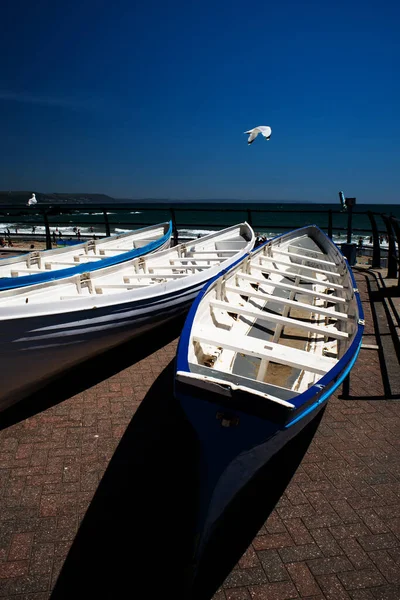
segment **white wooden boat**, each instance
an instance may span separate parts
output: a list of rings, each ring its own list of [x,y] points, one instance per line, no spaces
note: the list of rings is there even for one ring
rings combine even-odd
[[[0,292],[0,365],[1,371],[0,408],[4,408],[41,387],[48,380],[69,367],[153,328],[187,311],[198,293],[207,281],[250,251],[253,247],[255,239],[254,232],[246,222],[169,249],[106,268],[32,286]]]
[[[94,239],[67,247],[48,250],[34,251],[21,255],[0,259],[0,290],[22,287],[99,269],[132,259],[155,251],[164,249],[169,247],[172,234],[172,222],[167,222],[154,225],[131,232],[99,239]]]
[[[195,554],[197,562],[216,524],[233,498],[264,464],[315,417],[352,368],[360,348],[364,323],[362,306],[351,270],[336,245],[317,226],[309,226],[275,238],[264,244],[207,284],[191,307],[179,343],[176,365],[175,393],[197,434],[201,450],[199,470],[201,496],[197,530],[198,542]]]

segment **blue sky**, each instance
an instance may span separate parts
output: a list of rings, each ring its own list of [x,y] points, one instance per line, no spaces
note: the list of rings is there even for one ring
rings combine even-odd
[[[170,1],[72,1],[68,2],[7,0],[2,5],[0,48],[0,132],[1,136],[0,189],[42,191],[106,193],[116,197],[190,199],[221,198],[336,202],[339,189],[360,202],[399,202],[400,77],[399,2],[364,2],[304,2]],[[272,126],[272,139],[267,143],[260,135],[250,147],[243,131],[261,124]]]

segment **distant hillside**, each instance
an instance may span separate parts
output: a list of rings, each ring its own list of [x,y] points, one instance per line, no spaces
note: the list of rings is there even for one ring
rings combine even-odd
[[[114,198],[104,194],[76,193],[47,193],[35,192],[38,203],[61,203],[75,203],[79,204],[96,203],[109,203],[114,201]],[[0,205],[5,204],[26,205],[29,199],[32,195],[32,191],[0,191]]]

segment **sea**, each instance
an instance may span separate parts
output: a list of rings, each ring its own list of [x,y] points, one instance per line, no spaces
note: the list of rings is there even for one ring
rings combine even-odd
[[[328,211],[332,209],[333,229],[333,240],[339,243],[347,240],[348,212],[341,209],[339,202],[334,204],[301,202],[240,202],[236,201],[174,202],[124,201],[116,201],[115,208],[109,202],[105,207],[112,235],[130,231],[146,225],[164,222],[170,219],[173,211],[180,239],[192,239],[201,235],[244,221],[250,222],[256,233],[269,239],[281,233],[309,224],[316,224],[327,232],[328,226]],[[54,214],[49,216],[50,229],[65,239],[76,240],[78,228],[82,237],[103,237],[106,233],[104,214],[97,204],[93,211],[86,206],[82,209],[78,206],[67,214]],[[28,209],[4,212],[0,210],[0,236],[9,233],[44,235],[46,230],[37,205]],[[352,224],[354,242],[361,237],[368,243],[371,233],[371,225],[366,211],[371,211],[378,215],[383,213],[400,218],[400,204],[356,204],[353,209]],[[382,219],[376,215],[377,227],[385,240],[386,229]],[[64,209],[62,205],[54,208]]]

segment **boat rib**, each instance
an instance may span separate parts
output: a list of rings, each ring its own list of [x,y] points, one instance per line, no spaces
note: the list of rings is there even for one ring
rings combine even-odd
[[[236,272],[235,277],[243,279],[259,286],[266,285],[282,289],[292,290],[302,294],[308,295],[313,297],[320,298],[329,302],[346,304],[347,302],[346,298],[328,294],[309,289],[283,282],[258,277],[242,272]]]
[[[246,336],[240,337],[240,343],[238,343],[236,334],[215,328],[202,327],[194,331],[192,337],[194,341],[233,351],[258,358],[267,358],[274,362],[292,367],[298,368],[315,373],[323,375],[327,372],[336,364],[336,360],[328,357],[320,356],[313,356],[308,352],[288,347],[272,342],[268,342],[252,337]]]
[[[348,333],[339,331],[335,328],[327,327],[305,322],[292,318],[261,310],[247,308],[243,306],[236,305],[230,302],[214,300],[209,300],[210,307],[227,311],[227,312],[239,315],[251,317],[255,319],[266,320],[285,325],[285,324],[290,325],[309,332],[331,337],[335,339],[348,339]]]

